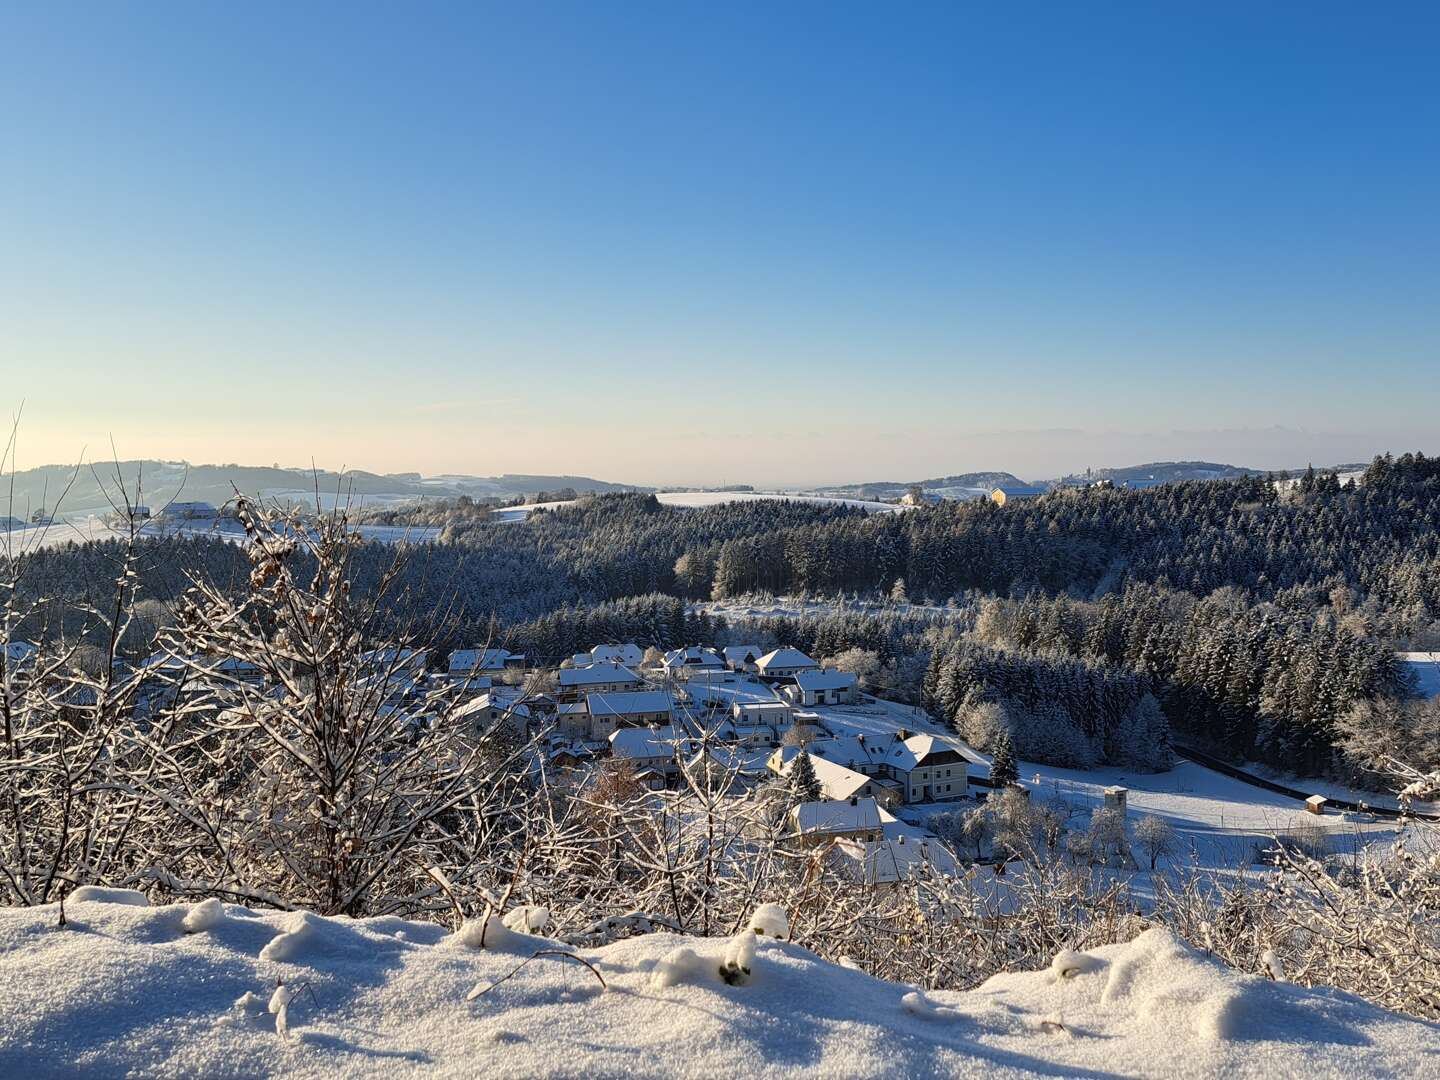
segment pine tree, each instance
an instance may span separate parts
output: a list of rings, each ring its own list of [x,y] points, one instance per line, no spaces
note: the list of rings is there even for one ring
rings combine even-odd
[[[1011,739],[1008,734],[1002,734],[996,742],[990,772],[992,783],[998,786],[1014,784],[1018,782],[1018,768]]]
[[[797,756],[791,771],[789,789],[792,806],[805,802],[816,802],[822,799],[821,787],[808,754],[802,750]]]

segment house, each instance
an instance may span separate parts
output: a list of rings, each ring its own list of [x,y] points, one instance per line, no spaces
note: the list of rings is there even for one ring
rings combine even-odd
[[[1012,501],[1020,501],[1036,497],[1045,494],[1046,489],[1038,486],[1004,485],[992,489],[990,496],[991,501],[1002,507]]]
[[[937,493],[919,490],[913,490],[908,492],[899,499],[899,505],[910,507],[939,504],[944,498]]]
[[[532,731],[532,715],[530,709],[523,703],[506,700],[487,692],[457,709],[453,715],[453,719],[467,721],[473,734],[477,736],[499,729],[504,729],[522,738],[528,738]]]
[[[922,734],[904,736],[900,731],[887,746],[883,741],[867,740],[867,751],[880,756],[886,774],[903,785],[905,803],[953,800],[964,797],[968,791],[968,762],[956,747],[934,735]]]
[[[510,653],[506,650],[497,648],[487,649],[466,648],[454,650],[448,656],[447,677],[454,681],[463,681],[480,676],[495,676],[507,670],[523,667],[524,655]]]
[[[725,663],[713,649],[699,646],[692,646],[667,652],[662,662],[662,668],[666,675],[683,680],[699,675],[703,677],[718,674],[727,670]]]
[[[853,861],[852,870],[855,877],[865,884],[875,886],[893,885],[917,879],[957,875],[961,871],[954,855],[935,837],[910,835],[903,831],[891,836],[888,826],[884,838],[876,842],[842,842],[838,849]]]
[[[801,803],[791,810],[789,817],[792,832],[805,844],[814,845],[842,839],[866,842],[878,841],[883,837],[879,809],[873,798],[851,798],[844,800],[831,800]]]
[[[879,775],[871,776],[816,755],[809,756],[822,792],[829,800],[845,800],[853,798],[868,798],[886,806],[896,805],[904,801],[901,785],[888,777]],[[769,757],[766,762],[768,770],[788,779],[800,749],[795,747],[779,747]]]
[[[699,751],[700,741],[682,733],[672,726],[657,728],[624,728],[614,731],[608,739],[612,756],[628,761],[637,771],[652,770],[663,776],[676,776],[679,771],[678,761],[682,757],[688,758]]]
[[[791,647],[780,647],[755,660],[755,669],[762,678],[788,678],[803,672],[811,672],[819,670],[819,664],[814,660],[799,650]]]
[[[151,507],[143,505],[137,505],[130,508],[129,513],[130,520],[134,522],[140,522],[147,521],[152,517]]]
[[[806,707],[855,703],[858,699],[858,677],[853,673],[834,671],[803,671],[794,676],[794,685],[782,687],[782,692],[787,694],[796,705]]]
[[[735,701],[731,710],[731,716],[735,726],[767,726],[779,732],[790,726],[793,718],[793,708],[788,702],[776,701]]]
[[[590,719],[590,738],[594,741],[607,740],[616,730],[621,728],[670,725],[674,718],[673,702],[669,693],[663,690],[643,690],[626,692],[587,692],[585,700]]]
[[[579,696],[591,693],[615,693],[642,690],[644,681],[628,668],[620,664],[600,663],[581,668],[562,669],[556,674],[560,697],[573,701],[578,700]]]
[[[911,735],[901,731],[887,737],[863,736],[814,740],[804,748],[827,795],[833,798],[858,792],[875,797],[885,805],[955,800],[968,794],[968,762],[957,747],[930,734]],[[775,751],[768,764],[771,770],[786,777],[799,748],[786,746]],[[871,780],[868,790],[855,777]]]
[[[727,667],[736,672],[755,670],[754,664],[763,654],[758,646],[747,645],[727,646],[722,649],[722,656]]]
[[[571,739],[581,739],[590,737],[591,723],[587,703],[583,700],[557,703],[554,710],[555,725],[557,733]]]
[[[607,662],[618,663],[631,668],[639,668],[644,662],[644,652],[638,645],[626,643],[627,644],[614,644],[598,645],[592,648],[588,654],[591,663],[603,663]]]

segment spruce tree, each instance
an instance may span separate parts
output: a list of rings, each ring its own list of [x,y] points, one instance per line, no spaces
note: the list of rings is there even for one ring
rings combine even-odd
[[[802,750],[797,756],[791,771],[789,788],[792,806],[805,802],[816,802],[822,799],[821,787],[808,754]]]
[[[997,786],[1014,784],[1018,782],[1018,768],[1011,739],[1008,734],[1002,734],[997,740],[992,759],[990,774],[992,782]]]

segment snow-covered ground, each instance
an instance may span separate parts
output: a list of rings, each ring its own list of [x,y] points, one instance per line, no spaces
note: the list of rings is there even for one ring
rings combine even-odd
[[[46,527],[30,527],[0,535],[0,543],[8,537],[15,550],[24,551],[62,545],[69,542],[80,543],[122,538],[126,533],[109,525],[101,516],[81,516],[57,521]],[[212,537],[238,542],[244,538],[244,532],[235,520],[198,519],[184,522],[164,522],[157,520],[146,522],[140,529],[141,536],[152,537],[178,535]],[[432,540],[441,533],[439,528],[374,525],[356,525],[353,530],[367,539],[390,543],[405,541],[416,543]]]
[[[1170,771],[1149,774],[1110,766],[1080,771],[1021,760],[1019,766],[1020,780],[1036,800],[1062,798],[1083,816],[1104,805],[1104,789],[1116,785],[1127,789],[1128,816],[1154,815],[1168,821],[1178,836],[1176,857],[1205,867],[1230,868],[1247,862],[1257,846],[1264,846],[1270,837],[1300,828],[1325,830],[1332,852],[1351,852],[1364,845],[1390,843],[1400,831],[1393,820],[1357,821],[1335,812],[1317,816],[1308,814],[1297,800],[1246,783],[1183,759]],[[815,708],[829,729],[843,735],[886,735],[898,729],[937,734],[959,743],[972,761],[988,763],[988,756],[966,746],[952,732],[912,707],[877,699],[858,705]],[[901,816],[921,824],[929,814],[954,809],[955,804],[936,803],[904,807]]]
[[[0,911],[0,1076],[407,1077],[633,1077],[640,1076],[875,1077],[1188,1076],[1343,1078],[1435,1076],[1440,1063],[1440,1028],[1381,1010],[1342,992],[1309,990],[1223,969],[1156,928],[1130,942],[1085,954],[1062,951],[1048,970],[997,976],[971,992],[922,992],[823,961],[797,945],[749,935],[745,948],[729,941],[646,934],[598,949],[573,951],[583,960],[544,955],[524,963],[538,949],[572,950],[555,941],[505,932],[497,947],[477,949],[439,926],[388,919],[324,919],[305,913],[258,913],[233,905],[145,907],[101,900],[71,900],[63,930],[55,906]],[[750,970],[730,984],[720,976],[728,953]]]
[[[898,512],[909,508],[894,504],[875,501],[785,492],[698,492],[663,492],[656,495],[657,500],[664,505],[686,508],[700,508],[742,501],[777,499],[820,504],[836,504],[850,506],[874,512]],[[495,512],[491,520],[503,522],[516,522],[525,520],[534,509],[554,509],[568,505],[574,501],[562,501],[507,508]]]
[[[1414,676],[1419,693],[1426,698],[1440,696],[1440,650],[1427,652],[1404,652],[1397,654],[1397,660],[1403,668]]]

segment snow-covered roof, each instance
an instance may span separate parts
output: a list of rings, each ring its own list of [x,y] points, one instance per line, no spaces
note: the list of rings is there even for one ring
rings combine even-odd
[[[959,866],[953,854],[938,839],[931,837],[916,837],[902,833],[898,837],[866,842],[848,842],[840,849],[855,859],[859,876],[867,884],[891,883],[910,879],[923,875],[954,875],[959,873]]]
[[[474,671],[486,671],[503,669],[508,661],[514,655],[503,649],[494,648],[481,650],[481,649],[468,648],[454,650],[449,654],[448,669],[451,674],[457,674]]]
[[[791,647],[780,647],[755,660],[756,667],[762,674],[772,669],[807,668],[818,668],[817,662],[798,649]]]
[[[777,700],[771,701],[745,701],[741,700],[734,703],[734,708],[740,715],[755,715],[779,717],[788,717],[792,710],[792,706],[785,702]]]
[[[663,662],[667,668],[684,667],[724,667],[724,663],[720,657],[713,649],[699,646],[691,646],[680,649],[673,650],[665,654]]]
[[[12,640],[4,644],[4,653],[7,663],[14,664],[24,664],[30,662],[38,651],[34,645],[26,641]]]
[[[739,664],[757,659],[762,655],[758,646],[748,645],[725,646],[722,651],[723,657],[728,664]]]
[[[873,783],[872,778],[845,766],[811,754],[811,763],[822,790],[827,797],[838,800],[846,800],[858,794],[868,784]],[[769,756],[770,766],[783,776],[789,777],[797,755],[792,747],[781,747]]]
[[[907,772],[915,768],[930,763],[935,754],[952,753],[961,764],[966,763],[966,759],[957,747],[950,742],[929,734],[916,734],[903,740],[897,739],[884,749],[884,761],[893,767]]]
[[[596,685],[632,682],[638,683],[642,681],[636,674],[620,664],[603,663],[581,668],[561,669],[558,674],[559,685],[563,687],[582,687],[588,685]]]
[[[693,754],[700,743],[667,725],[659,728],[636,727],[619,729],[610,736],[609,742],[612,753],[618,757],[633,758],[671,758],[678,747],[684,754]]]
[[[525,704],[501,699],[489,693],[485,693],[463,704],[454,713],[455,718],[464,718],[494,708],[507,715],[522,718],[529,718],[530,710]]]
[[[647,690],[643,691],[591,693],[586,695],[587,709],[592,716],[617,716],[644,713],[669,712],[673,710],[673,702],[668,692],[663,690]]]
[[[802,834],[827,833],[851,833],[865,831],[879,831],[881,827],[878,806],[873,798],[863,798],[800,803],[791,810],[791,818],[796,831]]]
[[[814,691],[849,689],[855,686],[857,678],[854,673],[831,670],[821,671],[801,671],[794,676],[796,684],[803,690]]]
[[[613,661],[629,666],[639,666],[644,660],[644,651],[634,644],[615,644],[595,645],[588,654],[592,661],[597,662]]]

